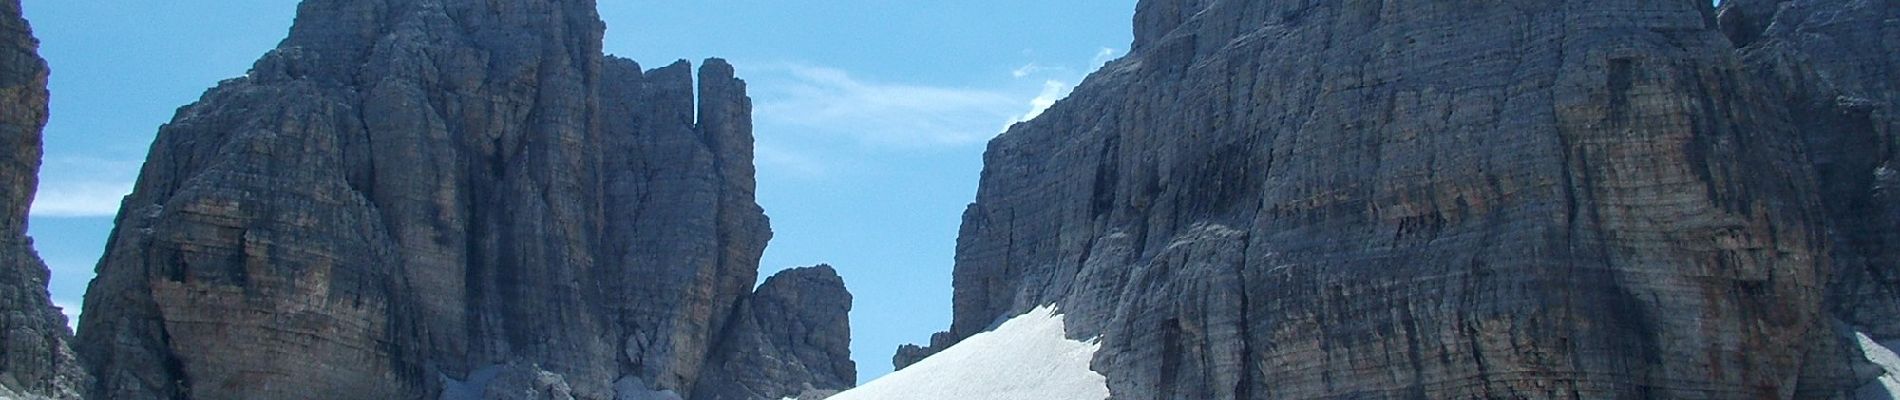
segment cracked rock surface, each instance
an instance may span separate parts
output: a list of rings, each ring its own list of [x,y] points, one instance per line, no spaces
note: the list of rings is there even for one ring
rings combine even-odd
[[[83,388],[90,380],[70,347],[73,337],[64,315],[52,304],[47,287],[50,271],[39,257],[26,231],[28,212],[36,192],[42,153],[42,130],[48,118],[47,66],[37,53],[38,41],[33,37],[18,0],[0,0],[0,398],[45,399],[78,399]]]
[[[737,336],[741,306],[753,301],[759,258],[772,231],[755,199],[750,101],[732,66],[713,58],[695,70],[684,61],[653,69],[600,53],[603,28],[592,0],[304,0],[289,36],[242,77],[222,82],[160,129],[133,194],[127,197],[87,298],[78,337],[80,354],[100,379],[88,389],[94,398],[241,399],[323,397],[435,399],[452,392],[492,398],[615,399],[661,393],[684,399],[735,399],[716,389],[765,378],[711,373],[708,361],[743,357],[777,331]],[[842,389],[855,382],[773,369],[768,380],[777,385]],[[831,367],[849,355],[815,352],[784,366],[802,372],[805,361]],[[843,296],[841,284],[821,292],[767,293],[762,298]]]
[[[1056,304],[1067,314],[1071,337],[1103,339],[1095,361],[1117,399],[1487,398],[1847,398],[1879,373],[1857,353],[1852,331],[1868,331],[1887,341],[1897,333],[1895,238],[1892,155],[1897,6],[1885,0],[1734,1],[1719,12],[1705,0],[1388,1],[1143,0],[1137,7],[1133,52],[1092,75],[1069,98],[990,142],[977,200],[966,211],[957,250],[953,325],[926,347],[906,347],[895,359],[899,367],[1039,305]]]

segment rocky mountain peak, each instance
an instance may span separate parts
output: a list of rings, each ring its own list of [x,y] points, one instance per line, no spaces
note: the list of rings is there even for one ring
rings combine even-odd
[[[335,66],[357,66],[380,51],[416,52],[429,49],[454,48],[456,53],[429,54],[423,57],[441,64],[472,58],[495,66],[488,71],[496,73],[518,72],[531,66],[553,62],[583,66],[598,60],[604,28],[593,0],[517,0],[495,1],[454,0],[312,0],[302,2],[289,35],[281,44],[279,49],[295,49],[298,54],[321,60],[310,66],[332,66],[306,70],[323,80],[345,81],[376,78],[367,71],[342,69]]]
[[[708,59],[696,79],[689,62],[644,72],[636,62],[600,55],[601,24],[590,1],[399,1],[313,0],[303,3],[289,39],[259,60],[250,75],[220,84],[162,128],[88,295],[80,333],[81,353],[102,378],[92,394],[104,398],[285,398],[321,394],[418,399],[456,393],[491,397],[751,399],[725,396],[725,386],[765,384],[833,390],[855,383],[803,372],[807,362],[830,368],[849,353],[821,352],[771,369],[711,375],[708,362],[779,350],[760,346],[772,332],[740,335],[746,320],[779,316],[739,311],[752,298],[760,254],[772,233],[754,197],[750,101],[731,64]],[[849,299],[840,286],[807,295]]]

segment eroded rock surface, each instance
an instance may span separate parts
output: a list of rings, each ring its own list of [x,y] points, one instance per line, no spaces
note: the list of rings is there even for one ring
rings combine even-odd
[[[1750,0],[1725,3],[1720,11],[1721,20],[1749,69],[1774,96],[1767,98],[1789,106],[1820,186],[1832,244],[1833,278],[1830,282],[1829,307],[1842,320],[1882,341],[1900,340],[1900,191],[1900,163],[1896,163],[1896,145],[1900,143],[1900,77],[1900,3],[1889,1],[1819,0],[1790,1]]]
[[[48,118],[47,67],[37,53],[38,41],[33,37],[18,0],[0,0],[0,397],[31,399],[76,399],[89,380],[69,345],[73,338],[65,317],[51,302],[47,288],[49,271],[37,254],[26,231],[28,213],[37,188],[42,152],[42,129]]]
[[[767,219],[754,200],[750,103],[730,64],[708,59],[696,76],[685,61],[648,71],[629,60],[601,56],[602,25],[592,0],[308,0],[302,4],[290,36],[243,77],[223,82],[161,129],[133,194],[127,198],[86,302],[80,329],[81,354],[101,379],[90,389],[97,398],[241,399],[326,397],[426,399],[452,392],[491,398],[613,399],[667,392],[696,399],[695,389],[724,385],[705,378],[706,360],[759,350],[720,344],[756,280],[759,257],[770,235]]]
[[[856,364],[850,359],[849,313],[852,299],[841,278],[830,265],[788,270],[769,278],[750,299],[741,305],[735,326],[724,339],[727,347],[749,350],[719,355],[712,360],[707,382],[717,382],[716,387],[705,387],[695,395],[705,399],[783,399],[818,400],[857,384]]]
[[[1057,304],[1069,315],[1071,337],[1103,339],[1095,364],[1118,399],[1489,398],[1845,398],[1878,375],[1855,352],[1849,324],[1891,327],[1894,268],[1883,244],[1895,228],[1882,201],[1891,118],[1864,133],[1816,134],[1814,129],[1891,98],[1893,1],[1793,1],[1772,19],[1721,18],[1707,1],[1650,0],[1469,2],[1144,0],[1136,11],[1134,51],[1091,76],[1066,100],[991,142],[977,199],[965,214],[957,255],[953,327],[931,348],[906,348],[896,360],[900,366],[1038,305]],[[1826,87],[1764,78],[1858,81]],[[1828,171],[1839,166],[1860,177],[1846,183]],[[1866,95],[1810,94],[1829,88]],[[1806,48],[1808,42],[1832,42],[1840,48]],[[1788,7],[1813,15],[1801,24]]]

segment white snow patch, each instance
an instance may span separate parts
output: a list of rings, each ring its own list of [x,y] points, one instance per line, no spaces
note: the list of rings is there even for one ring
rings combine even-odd
[[[1066,339],[1064,318],[1050,305],[1006,321],[993,331],[975,335],[914,365],[857,388],[837,394],[827,400],[1101,400],[1109,398],[1105,376],[1090,370],[1090,363],[1100,345],[1098,339],[1085,342]]]
[[[1900,399],[1900,355],[1896,355],[1889,345],[1878,342],[1864,333],[1856,332],[1858,342],[1867,359],[1884,369],[1885,374],[1878,378],[1877,383],[1871,383],[1860,389],[1857,397],[1863,400],[1881,400]]]

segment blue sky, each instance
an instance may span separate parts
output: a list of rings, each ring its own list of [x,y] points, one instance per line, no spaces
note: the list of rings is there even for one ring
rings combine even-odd
[[[889,358],[897,344],[922,341],[949,324],[951,267],[961,211],[974,197],[984,143],[1013,121],[1028,117],[1063,95],[1091,69],[1127,51],[1134,0],[969,0],[952,2],[703,0],[699,1],[602,0],[601,13],[608,26],[605,50],[655,68],[679,59],[727,58],[735,64],[754,96],[761,201],[776,231],[760,272],[827,262],[839,268],[854,293],[854,353],[864,380],[890,372]],[[296,7],[293,0],[23,0],[52,70],[52,117],[46,132],[46,158],[30,228],[39,250],[53,270],[52,293],[56,301],[75,313],[112,225],[119,198],[127,192],[158,126],[218,81],[239,75],[286,34]]]

